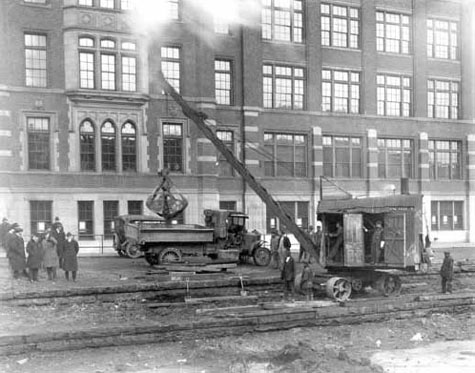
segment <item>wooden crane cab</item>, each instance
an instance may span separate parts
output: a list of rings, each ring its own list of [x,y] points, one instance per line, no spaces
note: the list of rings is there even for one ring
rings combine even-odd
[[[394,196],[339,200],[324,200],[320,201],[317,212],[324,234],[322,240],[322,247],[320,261],[329,272],[339,278],[348,280],[351,285],[351,290],[348,284],[339,285],[339,291],[350,290],[358,291],[369,285],[380,290],[385,296],[400,292],[401,283],[398,275],[398,271],[411,271],[418,270],[422,259],[423,246],[422,241],[422,195],[396,195]]]

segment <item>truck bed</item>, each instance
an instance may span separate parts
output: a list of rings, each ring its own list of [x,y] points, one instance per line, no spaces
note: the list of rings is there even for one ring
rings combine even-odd
[[[164,242],[175,243],[183,242],[184,243],[192,242],[199,243],[209,243],[213,242],[213,234],[214,230],[200,225],[192,224],[152,224],[148,223],[142,225],[141,223],[135,224],[129,223],[124,226],[126,236],[138,242],[151,243],[157,242],[158,243]]]

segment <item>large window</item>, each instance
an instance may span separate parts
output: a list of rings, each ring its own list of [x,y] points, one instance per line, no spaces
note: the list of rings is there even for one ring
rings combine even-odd
[[[114,218],[119,215],[119,201],[103,201],[104,231],[104,238],[108,239],[112,238],[114,231]]]
[[[327,46],[347,48],[359,48],[359,8],[337,5],[326,4],[322,3],[321,6],[321,42],[323,46]]]
[[[284,201],[279,203],[282,208],[287,214],[297,225],[303,229],[307,229],[309,222],[309,201]],[[266,211],[266,223],[267,232],[270,232],[271,229],[279,229],[287,233],[287,228],[283,224],[278,217],[276,217],[272,211],[267,206]]]
[[[450,230],[464,230],[463,215],[464,217],[463,211],[464,207],[462,201],[431,201],[431,227],[433,231]]]
[[[322,110],[325,111],[349,113],[360,113],[360,73],[351,71],[334,70],[322,69]]]
[[[114,0],[100,0],[99,2],[99,6],[103,8],[112,9],[114,9]]]
[[[431,118],[458,119],[459,107],[459,83],[452,81],[428,80],[428,117]]]
[[[413,178],[413,142],[409,139],[382,139],[378,139],[378,177],[383,178]]]
[[[102,166],[102,171],[116,171],[116,129],[114,124],[109,121],[105,121],[101,128],[101,144]]]
[[[122,91],[136,91],[136,58],[128,56],[122,56]]]
[[[78,4],[81,6],[87,6],[92,7],[93,5],[93,0],[78,0]]]
[[[377,111],[378,115],[393,116],[400,116],[407,117],[411,115],[411,100],[412,92],[411,78],[406,76],[384,75],[377,75]]]
[[[329,136],[323,136],[323,173],[325,176],[339,178],[358,178],[362,177],[362,150],[361,139],[357,137]]]
[[[460,141],[430,140],[429,143],[429,152],[430,178],[435,179],[462,179],[461,169],[462,171],[462,156],[461,152],[462,144]]]
[[[219,209],[222,210],[236,211],[237,209],[237,205],[236,201],[219,201]]]
[[[79,87],[85,89],[94,89],[97,87],[104,90],[120,90],[129,92],[133,92],[137,91],[137,44],[129,40],[123,40],[120,44],[116,39],[106,38],[100,39],[97,47],[96,38],[89,36],[81,36],[78,41],[79,49]]]
[[[223,105],[232,105],[232,72],[231,68],[232,66],[230,61],[217,59],[215,62],[215,95],[217,103]]]
[[[137,167],[136,166],[136,132],[134,124],[127,122],[122,126],[121,134],[122,150],[122,167],[123,171],[136,171]]]
[[[305,135],[278,133],[264,133],[264,144],[265,154],[267,158],[264,163],[265,167],[265,175],[275,177],[307,177],[307,139]]]
[[[459,58],[458,37],[458,22],[438,20],[434,19],[427,19],[427,32],[428,54],[429,57],[444,59],[456,60]]]
[[[234,172],[232,167],[221,153],[222,152],[218,152],[217,158],[218,162],[218,176],[233,176]],[[231,131],[218,130],[216,133],[217,136],[225,145],[231,152],[234,152],[234,143],[233,132]]]
[[[376,12],[377,51],[403,54],[410,54],[411,33],[410,17],[407,15],[381,11]]]
[[[283,41],[301,43],[303,42],[304,33],[303,12],[303,0],[263,0],[262,19],[262,35],[263,39],[270,40]]]
[[[52,201],[30,201],[30,233],[44,233],[48,227],[52,222]]]
[[[162,72],[165,78],[172,87],[178,92],[180,92],[180,48],[176,47],[161,47],[161,66]]]
[[[265,64],[263,67],[263,103],[265,108],[275,108],[301,110],[304,108],[305,90],[305,79],[304,68],[296,67],[273,65]]]
[[[28,144],[28,164],[30,170],[50,170],[50,127],[49,118],[33,117],[28,117],[27,120]]]
[[[166,0],[168,15],[171,20],[179,20],[180,18],[180,1],[182,0]]]
[[[78,201],[78,239],[92,239],[94,236],[94,201]]]
[[[132,201],[127,201],[127,208],[128,214],[133,215],[142,215],[143,213],[143,201],[139,200],[130,200]]]
[[[92,122],[87,120],[81,124],[80,129],[80,167],[81,171],[95,171],[96,167],[95,162],[95,130],[94,126]]]
[[[46,54],[47,40],[45,35],[25,33],[24,37],[25,53],[25,82],[27,86],[36,87],[47,87],[47,61]]]
[[[163,123],[163,166],[173,172],[184,172],[183,141],[183,127],[181,123],[167,123]]]

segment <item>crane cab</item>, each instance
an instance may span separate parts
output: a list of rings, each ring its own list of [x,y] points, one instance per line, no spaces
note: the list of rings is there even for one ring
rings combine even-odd
[[[378,269],[417,269],[421,263],[423,247],[422,242],[422,195],[398,195],[383,197],[371,197],[358,199],[336,200],[324,200],[320,201],[317,212],[324,234],[322,240],[321,261],[328,270],[373,268]]]

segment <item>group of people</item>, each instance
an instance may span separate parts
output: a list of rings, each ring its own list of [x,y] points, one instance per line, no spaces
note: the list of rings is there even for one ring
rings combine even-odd
[[[281,278],[284,282],[284,298],[286,299],[294,295],[294,283],[296,275],[296,264],[291,255],[291,243],[289,237],[279,230],[273,230],[271,234],[271,240],[270,244],[271,250],[271,258],[270,267],[281,270]],[[313,282],[312,284],[313,274],[310,265],[310,255],[300,246],[299,256],[298,261],[304,264],[301,281],[302,287],[306,294],[307,300],[313,300]],[[319,258],[322,239],[322,233],[321,226],[317,224],[317,230],[313,232],[313,226],[309,226],[307,233],[310,235],[316,251],[315,255]]]
[[[25,250],[25,244],[23,236],[23,230],[18,223],[9,223],[7,218],[3,218],[2,224],[0,226],[0,243],[5,250],[13,275],[13,279],[18,279],[22,276],[27,277],[31,282],[39,280],[39,270],[45,268],[48,280],[53,281],[57,281],[57,269],[60,268],[65,272],[65,278],[69,281],[71,272],[72,280],[76,282],[78,267],[78,263],[77,256],[79,251],[79,247],[78,243],[70,232],[65,233],[63,226],[57,216],[54,223],[45,230],[42,234],[34,232],[31,234],[31,238],[26,245],[26,253]]]

